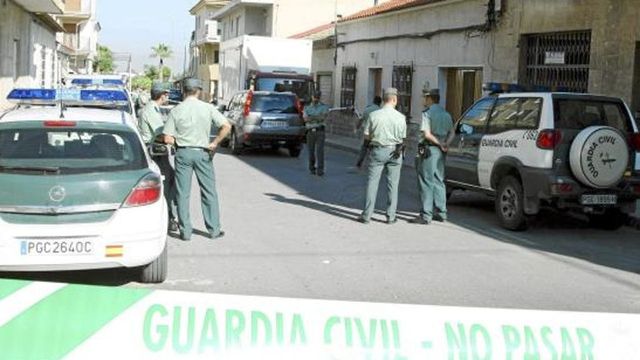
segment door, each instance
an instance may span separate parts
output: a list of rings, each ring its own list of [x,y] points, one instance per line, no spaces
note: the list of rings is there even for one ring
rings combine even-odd
[[[369,69],[369,86],[367,104],[372,103],[375,96],[382,96],[382,69],[380,68]]]
[[[329,104],[327,105],[333,106],[333,78],[332,74],[319,74],[318,77],[318,83],[319,89],[321,93],[321,101],[325,104]]]
[[[446,160],[446,176],[448,182],[455,184],[474,186],[479,186],[478,165],[478,158],[481,141],[486,131],[487,121],[491,110],[495,102],[495,98],[489,97],[480,100],[469,109],[458,122],[456,126],[454,139],[450,145]]]

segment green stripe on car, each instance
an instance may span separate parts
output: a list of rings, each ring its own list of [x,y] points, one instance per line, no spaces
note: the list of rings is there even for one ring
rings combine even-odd
[[[8,279],[6,280],[2,279],[4,280],[0,280],[0,300],[1,300],[19,290],[30,284],[30,282],[26,281],[16,280],[12,280]]]

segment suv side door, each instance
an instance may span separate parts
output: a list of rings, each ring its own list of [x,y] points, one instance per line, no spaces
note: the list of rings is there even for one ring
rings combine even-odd
[[[496,101],[496,97],[486,97],[475,103],[462,117],[457,123],[455,129],[455,136],[449,147],[445,164],[447,181],[455,184],[479,186],[478,168],[479,150],[482,138],[486,131],[487,122],[491,111]]]

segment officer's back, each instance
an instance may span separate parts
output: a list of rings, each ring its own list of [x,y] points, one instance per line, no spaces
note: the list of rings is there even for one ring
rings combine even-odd
[[[371,136],[371,145],[384,146],[390,146],[400,144],[402,143],[406,135],[406,126],[405,115],[395,109],[391,106],[385,105],[379,110],[372,112],[369,117],[368,131],[366,132]]]
[[[189,97],[171,110],[169,116],[175,120],[175,128],[177,143],[178,147],[201,147],[206,148],[210,142],[209,135],[211,132],[212,122],[212,118],[219,116],[215,107],[194,97]]]

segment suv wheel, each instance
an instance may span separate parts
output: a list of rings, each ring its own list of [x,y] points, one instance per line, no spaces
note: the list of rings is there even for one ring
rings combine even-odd
[[[161,283],[165,281],[167,276],[168,261],[167,252],[167,244],[162,253],[158,257],[158,258],[151,263],[145,266],[140,269],[139,278],[140,282],[145,283]]]
[[[607,209],[604,213],[600,214],[595,214],[589,215],[589,222],[592,227],[604,230],[612,231],[617,230],[623,226],[627,222],[628,216],[622,212],[618,209]]]
[[[231,132],[229,143],[229,147],[231,151],[234,155],[240,155],[242,151],[242,144],[239,143],[235,129],[234,128]]]
[[[506,176],[499,184],[496,196],[495,203],[496,212],[500,223],[506,229],[514,231],[521,231],[527,229],[527,219],[524,213],[524,200],[522,184],[513,176]]]
[[[302,149],[302,146],[299,144],[295,145],[290,145],[288,148],[288,149],[290,156],[295,158],[299,157]]]

